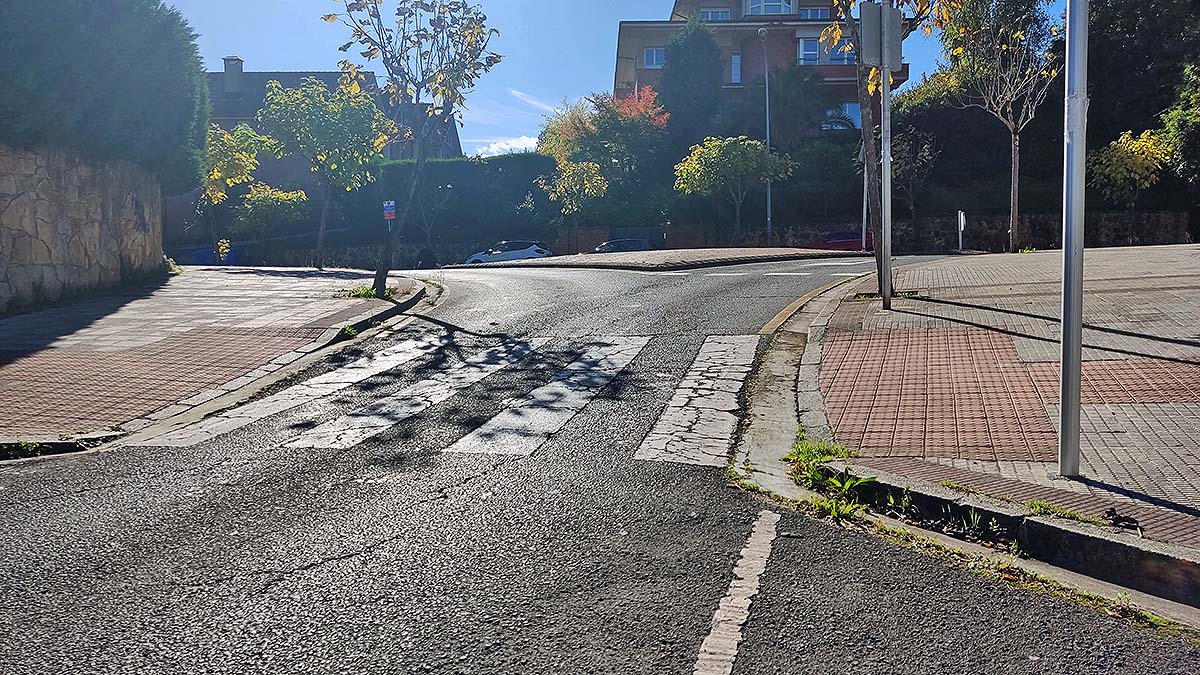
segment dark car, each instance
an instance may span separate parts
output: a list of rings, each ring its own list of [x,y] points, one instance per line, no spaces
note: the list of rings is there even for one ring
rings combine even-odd
[[[603,243],[588,253],[602,253],[642,251],[653,250],[654,248],[647,240],[639,239],[618,239],[608,241]]]
[[[806,244],[804,248],[832,250],[858,251],[863,250],[861,231],[844,231],[831,233],[819,241]],[[873,237],[868,231],[866,240],[867,244],[866,250],[873,250]]]

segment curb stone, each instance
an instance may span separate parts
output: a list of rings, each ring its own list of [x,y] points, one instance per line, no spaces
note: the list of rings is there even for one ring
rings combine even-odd
[[[933,513],[949,507],[957,516],[973,509],[987,518],[995,518],[1035,561],[1013,561],[1041,566],[1040,574],[1061,570],[1083,576],[1070,582],[1075,586],[1093,584],[1114,585],[1100,592],[1121,592],[1126,586],[1137,591],[1139,604],[1182,623],[1200,627],[1200,551],[1136,537],[1130,533],[1067,520],[1029,515],[1024,505],[956,491],[943,486],[850,463],[830,462],[827,469],[877,479],[872,489],[882,493],[908,491],[914,500],[927,503]],[[829,319],[841,301],[840,281],[801,298],[792,315],[775,327],[774,337],[753,376],[755,394],[746,415],[750,423],[735,447],[732,471],[767,491],[785,499],[804,499],[814,493],[794,483],[782,458],[802,424],[807,437],[816,440],[833,440],[819,384],[821,345]],[[883,516],[869,514],[869,520],[902,527],[922,536],[947,537],[935,531],[919,529]],[[783,402],[794,394],[794,420],[780,420]],[[795,379],[781,377],[788,366],[795,368]],[[975,545],[954,538],[957,547]]]
[[[626,262],[597,259],[606,254],[582,254],[516,261],[501,261],[473,264],[462,264],[446,265],[441,269],[531,268],[568,269],[598,269],[636,271],[669,271],[793,260],[855,258],[869,256],[859,251],[827,251],[814,249],[785,253],[733,257],[716,257],[697,261],[656,262]]]
[[[38,452],[31,457],[43,457],[91,450],[154,426],[170,424],[176,419],[191,413],[199,407],[226,396],[257,385],[303,358],[346,339],[343,332],[345,326],[349,326],[359,333],[375,324],[389,320],[410,310],[429,296],[429,285],[415,278],[418,288],[401,299],[359,314],[348,319],[340,326],[327,329],[316,339],[278,357],[256,369],[216,387],[196,393],[144,416],[119,424],[120,428],[60,436],[0,437],[0,461],[30,458],[22,446],[30,444],[38,445]]]

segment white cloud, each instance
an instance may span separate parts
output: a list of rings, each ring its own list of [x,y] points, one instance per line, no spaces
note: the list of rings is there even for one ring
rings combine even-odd
[[[537,145],[537,138],[524,135],[513,138],[498,139],[487,145],[476,147],[476,154],[484,156],[493,156],[514,153],[526,152],[535,150]]]
[[[528,94],[510,87],[508,90],[511,95],[526,104],[530,106],[546,112],[554,113],[556,108]]]

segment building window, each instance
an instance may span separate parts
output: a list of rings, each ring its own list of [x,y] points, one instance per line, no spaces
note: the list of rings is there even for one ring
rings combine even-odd
[[[831,16],[830,8],[801,7],[797,9],[797,14],[799,19],[816,20],[829,20]]]
[[[742,84],[741,61],[741,52],[733,52],[731,59],[731,84]]]
[[[822,129],[828,130],[847,129],[860,129],[862,124],[861,108],[859,103],[844,103],[836,107],[829,110],[827,120],[821,124]]]
[[[856,55],[853,49],[847,49],[852,42],[847,39],[841,39],[837,44],[830,52],[830,63],[837,65],[851,65],[856,63]]]
[[[798,43],[797,65],[814,66],[819,64],[820,42],[818,39],[801,39]]]
[[[792,4],[791,0],[749,0],[750,15],[771,15],[792,14]]]
[[[699,17],[701,21],[708,22],[715,22],[730,21],[732,17],[732,11],[728,8],[701,8],[699,11]]]
[[[643,62],[644,68],[651,69],[662,69],[665,63],[665,47],[648,47],[644,49],[644,57]]]

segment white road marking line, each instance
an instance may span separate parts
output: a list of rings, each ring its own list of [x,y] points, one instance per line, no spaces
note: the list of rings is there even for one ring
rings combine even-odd
[[[813,263],[802,265],[804,267],[838,266],[847,266],[869,264],[875,263],[873,258],[869,258],[867,259],[840,261],[833,261]]]
[[[269,416],[331,395],[350,386],[419,358],[451,343],[448,335],[407,340],[369,356],[365,356],[337,369],[288,388],[277,393],[154,437],[130,444],[136,446],[189,447],[219,435],[232,431]]]
[[[511,342],[486,350],[393,395],[377,400],[365,408],[327,422],[307,431],[285,445],[294,448],[321,448],[346,449],[384,432],[393,426],[451,398],[460,390],[471,386],[525,358],[534,351],[549,342],[549,337],[525,342]]]
[[[690,276],[692,272],[680,271],[653,271],[631,270],[623,270],[636,274],[652,276]]]
[[[838,277],[855,277],[862,276],[870,272],[865,272],[851,273],[835,273],[830,276]]]
[[[703,276],[710,277],[733,277],[746,276],[750,274],[749,272],[739,272],[735,273],[707,273]]]
[[[759,514],[734,570],[734,577],[725,596],[719,603],[713,617],[710,632],[702,642],[692,675],[731,675],[742,637],[742,629],[749,617],[752,599],[759,591],[760,579],[766,568],[777,533],[776,526],[780,518],[779,514],[765,509]]]
[[[551,382],[514,401],[508,408],[450,446],[444,452],[527,456],[531,454],[581,410],[598,394],[636,357],[650,340],[644,337],[614,337],[610,338],[593,338],[594,343],[586,349],[583,355],[556,374]]]
[[[767,273],[764,273],[764,276],[810,276],[814,273],[808,272],[771,272]]]
[[[737,424],[738,394],[751,369],[759,341],[759,335],[711,336],[706,339],[688,372],[680,382],[671,400],[634,455],[637,460],[673,462],[707,466],[725,466]]]

